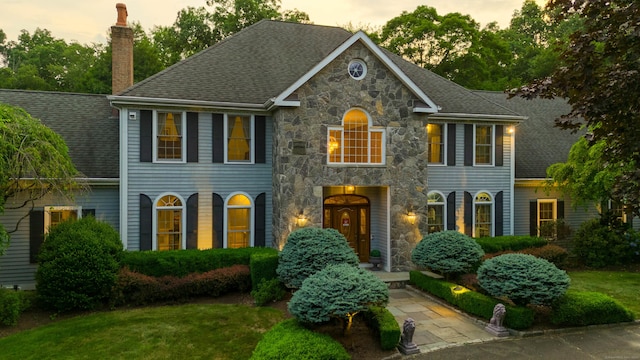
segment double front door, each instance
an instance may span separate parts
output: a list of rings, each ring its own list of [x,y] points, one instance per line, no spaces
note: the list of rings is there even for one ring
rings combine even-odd
[[[324,211],[323,228],[334,228],[344,235],[350,245],[354,250],[358,256],[361,262],[369,262],[370,240],[370,208],[369,201],[366,197],[355,195],[337,195],[326,198],[324,202]]]

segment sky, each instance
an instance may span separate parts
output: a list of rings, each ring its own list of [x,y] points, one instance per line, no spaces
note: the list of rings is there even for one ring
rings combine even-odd
[[[5,33],[9,41],[15,41],[23,28],[32,34],[36,28],[48,29],[54,38],[61,38],[68,42],[75,41],[82,44],[105,43],[109,29],[116,22],[117,14],[115,6],[118,1],[127,4],[128,22],[139,22],[145,30],[149,31],[155,26],[169,26],[173,24],[179,11],[189,6],[196,7],[206,6],[206,0],[10,0],[0,0],[0,27]],[[405,11],[412,12],[420,5],[434,7],[439,14],[458,12],[469,15],[483,26],[495,20],[501,28],[507,27],[514,11],[520,9],[524,0],[328,0],[281,0],[281,10],[297,9],[307,13],[313,23],[321,25],[341,26],[346,24],[380,26]],[[545,4],[545,0],[536,0],[541,5]]]

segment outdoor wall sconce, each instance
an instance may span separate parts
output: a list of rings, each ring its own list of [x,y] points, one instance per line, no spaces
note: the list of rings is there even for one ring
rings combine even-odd
[[[307,221],[307,219],[302,210],[301,209],[297,217],[296,218],[296,222],[299,227],[302,227],[306,225]]]
[[[351,185],[347,185],[345,190],[347,191],[344,191],[348,194],[353,194],[355,191],[355,186]]]
[[[415,224],[416,219],[417,215],[416,214],[413,210],[409,210],[406,216],[409,223],[411,224]]]
[[[508,127],[507,128],[507,133],[510,134],[514,134],[515,130],[515,126],[510,126]]]

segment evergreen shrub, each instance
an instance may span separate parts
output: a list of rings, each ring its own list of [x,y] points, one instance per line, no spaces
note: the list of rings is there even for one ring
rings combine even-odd
[[[20,316],[30,305],[30,303],[23,291],[17,291],[9,289],[0,288],[0,324],[11,326],[16,326]]]
[[[589,267],[599,268],[610,265],[618,265],[630,262],[634,253],[633,244],[635,244],[636,237],[631,234],[628,224],[623,223],[611,215],[604,215],[600,218],[591,219],[583,223],[574,236],[572,246],[572,250],[579,260]]]
[[[634,314],[620,303],[616,300],[604,294],[596,292],[584,292],[571,290],[554,302],[551,317],[551,322],[558,325],[569,326],[583,326],[599,324],[609,324],[623,322],[629,322],[634,320]]]
[[[488,254],[504,251],[516,251],[528,248],[541,247],[548,244],[548,240],[540,237],[521,235],[504,235],[506,236],[485,237],[474,239],[482,248],[484,252]]]
[[[564,294],[569,287],[570,279],[567,274],[548,261],[531,255],[523,254],[505,254],[487,260],[478,268],[477,275],[479,285],[493,297],[507,297],[517,305],[535,304],[540,305],[549,304]]]
[[[455,231],[444,231],[426,235],[417,245],[412,252],[412,260],[416,265],[446,274],[458,274],[468,272],[478,265],[484,254],[482,248],[470,237]]]
[[[279,255],[278,267],[276,271],[281,281],[287,286],[299,289],[305,279],[331,264],[347,264],[353,267],[358,267],[359,263],[358,257],[348,243],[345,237],[334,229],[304,228],[292,232],[288,237],[287,241]]]
[[[282,283],[276,278],[268,280],[264,279],[251,291],[251,295],[254,299],[254,303],[258,306],[263,306],[263,305],[283,299],[286,293],[286,291]]]
[[[92,215],[78,220],[64,222],[52,228],[43,243],[38,257],[39,265],[36,274],[36,286],[39,303],[43,306],[61,312],[76,310],[93,309],[103,304],[110,296],[112,288],[115,284],[123,252],[122,244],[118,232],[108,224],[97,220]]]
[[[276,271],[278,264],[278,253],[274,249],[270,249],[274,251],[252,253],[250,257],[250,261],[249,265],[251,270],[252,289],[256,289],[262,281],[267,281],[278,278]]]
[[[310,360],[346,360],[351,358],[342,345],[328,335],[314,332],[300,325],[295,318],[291,318],[277,324],[268,331],[264,335],[254,350],[250,360],[297,360],[301,359]]]
[[[354,315],[372,305],[383,306],[388,303],[389,293],[387,285],[370,271],[346,264],[339,264],[335,265],[329,265],[324,269],[308,277],[293,295],[288,306],[289,312],[299,320],[306,323],[319,323],[326,322],[333,318],[344,320],[350,323]]]

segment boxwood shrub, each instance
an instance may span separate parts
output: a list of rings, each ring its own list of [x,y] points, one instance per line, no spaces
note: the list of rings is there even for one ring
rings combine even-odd
[[[517,236],[505,235],[507,236],[486,237],[474,239],[481,246],[485,253],[489,254],[497,252],[510,250],[515,251],[521,250],[526,248],[541,247],[548,244],[547,240],[543,238],[531,236]]]
[[[503,303],[507,310],[504,321],[504,325],[509,328],[517,330],[522,330],[530,328],[533,324],[535,312],[527,307],[515,306],[510,305],[489,296],[478,293],[470,290],[459,292],[453,292],[457,284],[434,278],[428,276],[419,271],[410,271],[410,283],[421,289],[434,295],[461,309],[466,312],[483,318],[489,321],[493,315],[493,308],[499,303]]]
[[[607,324],[623,322],[629,322],[634,320],[634,314],[620,303],[616,300],[604,294],[596,292],[584,292],[571,290],[554,302],[551,317],[552,323],[565,326],[582,326],[600,324]]]
[[[426,235],[417,245],[412,252],[412,260],[416,265],[427,268],[445,274],[458,274],[470,271],[479,264],[484,254],[482,248],[470,237],[456,231],[444,231]]]
[[[394,350],[399,343],[401,335],[401,330],[394,316],[385,307],[375,306],[370,306],[367,311],[362,314],[369,328],[374,330],[379,335],[381,347],[384,350]]]
[[[3,288],[0,288],[0,324],[11,326],[17,325],[20,316],[31,304],[25,292],[12,290]]]
[[[294,317],[277,324],[267,332],[257,345],[250,359],[255,360],[297,360],[301,359],[316,360],[339,360],[351,358],[347,352],[339,342],[327,335],[314,332],[300,325]]]

